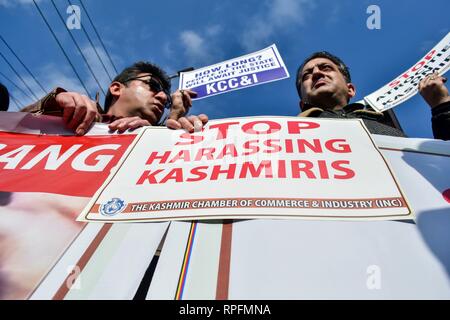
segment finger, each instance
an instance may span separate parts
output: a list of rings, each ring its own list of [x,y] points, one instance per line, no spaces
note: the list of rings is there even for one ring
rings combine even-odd
[[[87,106],[84,99],[83,99],[81,95],[77,94],[72,94],[72,97],[75,102],[75,108],[73,116],[69,123],[66,125],[71,129],[75,131],[75,130],[78,126],[83,120],[87,110]]]
[[[119,122],[115,128],[119,131],[118,132],[122,133],[129,129],[135,129],[142,126],[150,125],[150,123],[146,120],[142,119],[138,117],[127,117],[129,118],[124,118],[119,120]]]
[[[122,122],[121,119],[117,119],[119,120],[116,120],[112,122],[108,125],[108,128],[113,131],[117,130],[117,126]]]
[[[144,119],[136,119],[138,120],[131,121],[128,125],[128,129],[133,130],[137,128],[145,126],[149,126],[151,125],[150,122]]]
[[[189,110],[192,105],[192,99],[190,95],[186,94],[184,96],[184,100],[183,100],[186,107],[188,107],[185,109]],[[186,112],[188,112],[187,110]]]
[[[191,106],[192,106],[192,100],[189,93],[194,91],[181,90],[181,94],[183,107],[184,111],[182,115],[184,115],[188,114],[189,111]]]
[[[426,81],[426,77],[422,79],[419,83],[418,87],[418,91],[421,92],[423,90],[425,79]]]
[[[126,129],[123,128],[126,128],[128,121],[125,119],[119,119],[108,125],[108,126],[111,131],[115,131],[122,132]]]
[[[422,81],[422,87],[421,85],[422,90],[424,90],[429,86],[431,81],[432,81],[431,79],[433,76],[433,74],[428,74]]]
[[[83,122],[77,127],[75,132],[76,132],[77,135],[84,135],[88,130],[90,126],[91,126],[95,119],[97,114],[96,112],[92,112],[92,110],[89,110],[86,114],[86,115]]]
[[[78,127],[82,126],[83,129],[86,130],[92,125],[92,123],[96,121],[97,117],[97,116],[101,116],[97,109],[97,103],[89,98],[90,97],[83,96],[83,100],[84,99],[87,106],[87,112],[82,123]]]
[[[188,96],[190,100],[189,94],[187,94],[185,90],[180,90],[180,95],[182,102],[185,107],[190,105],[189,104],[187,101],[188,101]],[[187,114],[187,109],[186,112]]]
[[[82,122],[84,120],[87,110],[85,107],[76,107],[72,118],[68,125],[67,126],[74,131],[75,131]]]
[[[184,90],[185,94],[185,101],[189,108],[192,107],[192,98],[196,98],[198,95],[195,91],[189,90]]]
[[[176,120],[172,119],[168,119],[166,122],[166,126],[171,129],[175,130],[182,129],[182,125]]]
[[[178,120],[178,119],[186,114],[186,108],[184,104],[184,97],[183,99],[184,94],[181,93],[179,89],[176,92],[172,94],[172,103],[169,114],[168,119]]]
[[[194,131],[194,127],[192,123],[186,118],[184,117],[180,117],[182,118],[178,119],[178,122],[181,124],[182,128],[189,132],[193,132]]]
[[[73,103],[73,106],[68,106],[64,107],[63,112],[63,120],[66,125],[70,122],[73,116],[73,114],[75,110],[75,103]]]
[[[441,77],[444,84],[445,83],[447,82],[447,78],[443,76]]]
[[[189,97],[194,98],[196,98],[198,95],[196,92],[191,90],[186,89],[183,91],[189,95]]]
[[[129,123],[133,121],[134,120],[132,120],[128,118],[124,118],[126,119],[122,119],[121,123],[119,123],[118,127],[117,125],[117,129],[119,133],[122,133],[128,129]]]
[[[430,75],[429,80],[430,78],[430,82],[432,82],[436,83],[437,80],[440,80],[441,76],[436,72],[434,72],[434,73]]]
[[[79,135],[84,135],[93,122],[94,122],[98,112],[97,113],[95,102],[91,100],[86,96],[82,96],[82,98],[87,107],[86,108],[86,112],[84,118],[75,130],[76,134]]]
[[[183,102],[184,98],[184,90],[179,90],[175,91],[172,95],[172,99],[173,103],[174,101],[181,102],[179,101]]]
[[[189,116],[188,119],[193,125],[194,129],[194,132],[198,132],[202,130],[203,126],[203,124],[201,120],[196,116],[192,115],[193,116]]]
[[[201,123],[206,124],[209,120],[208,116],[205,114],[201,114],[199,116],[198,114],[198,118],[203,122]]]
[[[69,123],[73,115],[75,108],[76,105],[74,100],[72,96],[63,95],[61,94],[57,96],[57,101],[60,107],[63,108],[63,120],[65,124]]]

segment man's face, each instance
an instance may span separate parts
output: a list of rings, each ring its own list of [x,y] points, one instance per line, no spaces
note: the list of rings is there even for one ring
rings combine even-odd
[[[130,81],[125,85],[120,85],[120,95],[117,102],[120,102],[120,109],[116,108],[113,115],[127,117],[137,116],[150,122],[150,124],[155,125],[163,115],[164,110],[168,97],[164,91],[157,92],[148,82],[151,79],[155,80],[160,83],[161,83],[159,79],[147,73],[142,73],[133,78],[139,78]]]
[[[337,65],[327,58],[314,58],[306,63],[301,72],[301,91],[303,102],[317,106],[327,108],[332,107],[336,107],[336,102],[347,104],[348,100],[355,94],[353,85],[347,84],[343,75],[339,70]]]

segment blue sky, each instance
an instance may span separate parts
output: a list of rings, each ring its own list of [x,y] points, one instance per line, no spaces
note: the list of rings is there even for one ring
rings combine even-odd
[[[295,82],[296,69],[305,57],[314,51],[327,50],[342,58],[349,66],[357,91],[356,101],[377,89],[407,69],[423,56],[450,31],[450,25],[445,13],[450,11],[449,0],[412,1],[301,0],[191,1],[83,0],[116,66],[120,70],[138,60],[149,60],[162,66],[169,74],[190,66],[199,68],[264,48],[275,43],[291,75],[288,79],[216,96],[195,102],[191,113],[207,113],[211,119],[240,116],[263,115],[297,115],[299,111]],[[83,91],[82,87],[47,28],[31,0],[0,0],[0,33],[48,91],[58,85],[70,90]],[[432,137],[429,106],[418,95],[394,109],[404,130],[410,137]],[[40,0],[38,3],[86,84],[92,96],[99,89],[65,30],[49,0]],[[108,87],[109,79],[81,30],[71,30],[104,88]],[[370,5],[378,5],[381,10],[381,30],[369,30],[365,24],[369,14],[365,12]],[[38,96],[44,95],[1,42],[0,51],[7,56]],[[23,105],[31,101],[0,75],[0,79]],[[82,9],[81,23],[100,50],[100,46]],[[0,71],[21,85],[4,61],[0,58]],[[67,0],[55,0],[56,4],[65,19],[70,16],[65,13],[68,6]],[[9,109],[14,112],[17,106],[12,102]],[[112,67],[105,61],[110,72],[114,74]],[[179,84],[173,81],[173,89]],[[70,0],[75,5],[79,0]],[[102,50],[100,55],[106,59]]]

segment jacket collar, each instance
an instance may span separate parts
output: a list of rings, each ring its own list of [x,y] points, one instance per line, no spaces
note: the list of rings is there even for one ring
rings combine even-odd
[[[363,114],[375,118],[380,119],[384,117],[383,113],[377,112],[372,109],[372,108],[360,103],[351,103],[340,109],[345,113],[354,113]],[[317,117],[326,110],[316,106],[306,104],[304,108],[306,110],[298,114],[298,116],[303,117]],[[330,112],[334,112],[335,111],[327,110]]]

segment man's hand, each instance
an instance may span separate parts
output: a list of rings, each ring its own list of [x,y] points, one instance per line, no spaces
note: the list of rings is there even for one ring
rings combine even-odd
[[[450,96],[448,90],[444,84],[447,80],[444,76],[439,76],[436,72],[424,78],[419,84],[418,88],[419,92],[427,103],[433,108],[445,102],[450,101]]]
[[[208,116],[204,114],[201,114],[197,116],[193,115],[186,117],[182,117],[178,119],[176,127],[170,127],[167,123],[167,127],[171,129],[184,129],[189,132],[198,132],[202,130],[204,123],[205,125],[208,121]]]
[[[132,130],[136,129],[143,126],[148,126],[152,125],[148,121],[136,116],[134,117],[128,117],[119,119],[114,121],[108,126],[110,130],[114,131],[116,130],[120,133],[122,133],[129,129]]]
[[[63,109],[63,120],[67,127],[72,130],[78,135],[84,135],[88,130],[91,125],[100,115],[97,110],[96,102],[84,95],[81,95],[75,92],[62,92],[57,94],[55,98],[56,103]]]
[[[193,116],[185,117],[189,110],[192,105],[192,98],[196,98],[197,93],[191,90],[178,90],[172,94],[172,105],[168,119],[166,123],[166,126],[171,129],[184,129],[190,132],[196,131],[200,131],[204,127],[202,126],[208,122],[208,117],[203,114],[197,116]]]

